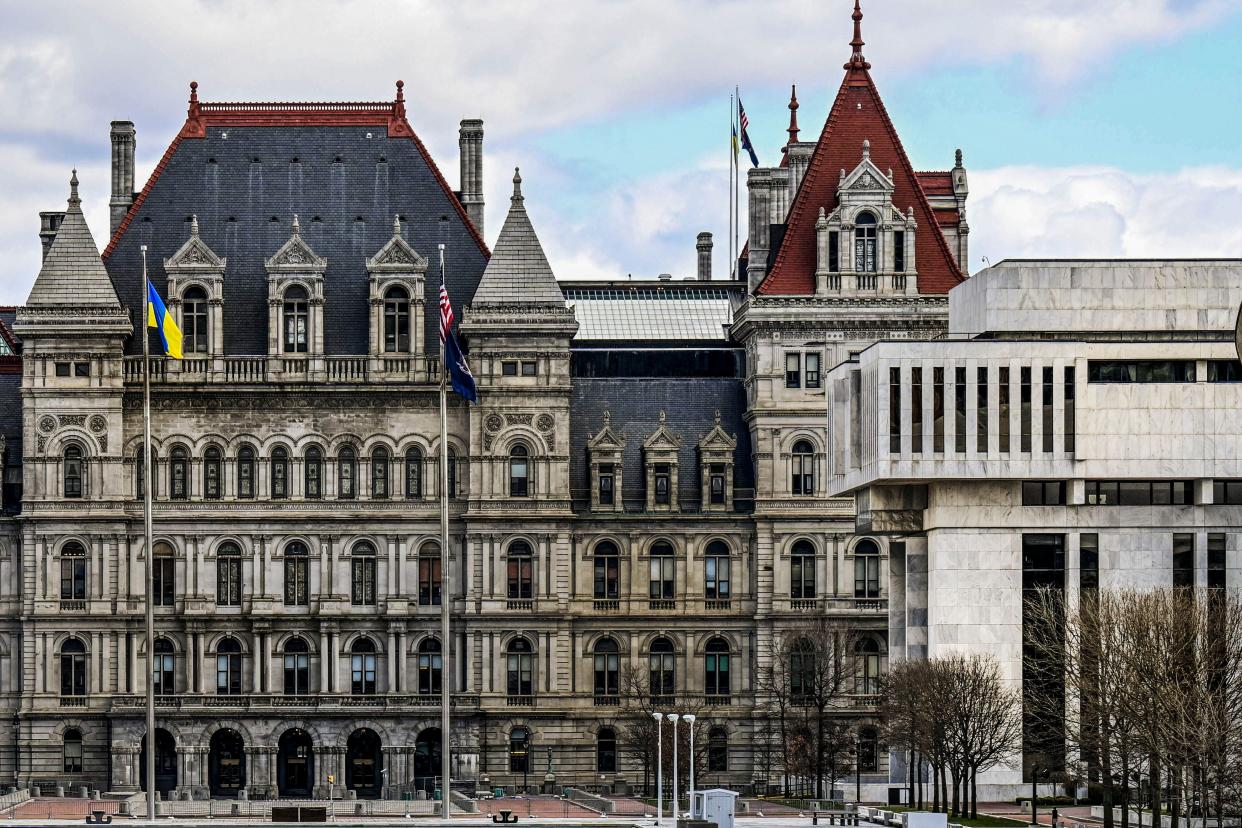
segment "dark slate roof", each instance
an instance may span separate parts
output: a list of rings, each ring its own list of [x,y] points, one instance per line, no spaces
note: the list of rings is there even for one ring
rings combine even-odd
[[[162,261],[178,250],[190,235],[190,215],[197,215],[202,239],[229,264],[224,275],[224,349],[229,355],[267,354],[267,273],[263,264],[289,239],[292,216],[299,215],[302,235],[317,254],[329,260],[325,278],[325,351],[329,354],[364,354],[368,346],[368,275],[364,264],[391,239],[394,215],[402,214],[406,240],[432,263],[427,275],[426,342],[428,353],[438,352],[438,243],[446,243],[447,286],[457,310],[470,301],[487,261],[487,254],[418,142],[409,136],[389,137],[382,125],[269,125],[265,126],[208,125],[203,138],[178,136],[107,251],[105,264],[122,303],[132,310],[141,300],[141,244],[148,245],[148,273],[162,295],[167,281]],[[140,343],[130,342],[131,353],[140,350]]]
[[[638,508],[644,497],[642,447],[645,440],[659,428],[659,411],[666,411],[668,431],[682,438],[679,460],[679,499],[684,510],[699,506],[700,498],[697,445],[714,427],[714,414],[719,409],[723,429],[738,439],[734,457],[734,494],[755,487],[749,432],[744,420],[745,396],[743,380],[731,378],[683,378],[659,379],[646,377],[594,379],[574,378],[571,402],[571,427],[570,484],[576,508],[589,500],[590,487],[587,443],[590,435],[602,431],[604,410],[611,412],[611,429],[626,439],[622,496],[627,507]]]

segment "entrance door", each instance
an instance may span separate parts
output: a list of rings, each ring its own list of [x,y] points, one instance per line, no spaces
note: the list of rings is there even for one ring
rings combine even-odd
[[[177,785],[177,762],[175,740],[166,730],[156,728],[155,735],[155,787],[165,799]],[[145,735],[141,743],[139,776],[141,789],[145,792],[147,788],[147,743]]]
[[[286,797],[309,797],[312,793],[314,764],[311,738],[308,733],[300,729],[295,728],[287,731],[280,737],[278,749],[278,785],[280,795]]]
[[[381,777],[382,761],[381,741],[375,732],[369,729],[363,728],[353,732],[347,741],[346,762],[346,786],[356,792],[359,798],[378,798],[382,791],[382,781]]]
[[[416,749],[414,765],[414,780],[416,788],[426,791],[430,794],[435,788],[436,778],[441,774],[441,731],[437,728],[429,728],[422,731],[416,739]]]
[[[209,783],[212,797],[235,798],[246,783],[244,744],[242,737],[235,731],[228,729],[222,729],[213,734],[210,744]]]

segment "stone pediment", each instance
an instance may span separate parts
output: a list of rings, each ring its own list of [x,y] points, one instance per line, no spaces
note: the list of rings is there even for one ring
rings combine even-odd
[[[193,270],[220,271],[224,270],[227,264],[227,259],[218,256],[200,236],[198,223],[196,217],[192,217],[190,238],[170,257],[165,260],[165,270]]]
[[[265,264],[269,270],[273,269],[300,272],[321,272],[327,269],[327,260],[318,256],[300,234],[300,226],[296,214],[293,219],[291,236],[277,252]]]
[[[737,438],[726,433],[721,425],[720,414],[718,410],[715,415],[715,424],[713,429],[703,436],[698,445],[699,450],[710,452],[718,451],[723,452],[731,452],[737,447]]]
[[[886,193],[890,194],[894,191],[895,186],[891,178],[877,167],[868,156],[853,171],[845,175],[839,188],[841,191]]]
[[[604,411],[604,426],[601,431],[593,435],[589,435],[587,445],[589,451],[622,451],[626,444],[626,439],[615,432],[611,427],[611,417],[609,411]]]
[[[371,271],[379,270],[401,272],[415,271],[425,273],[428,267],[428,260],[411,247],[401,235],[399,219],[394,219],[394,235],[375,255],[366,262],[367,269]]]
[[[660,411],[660,426],[644,442],[643,446],[646,451],[676,451],[681,447],[682,439],[668,430],[666,423],[666,412]]]

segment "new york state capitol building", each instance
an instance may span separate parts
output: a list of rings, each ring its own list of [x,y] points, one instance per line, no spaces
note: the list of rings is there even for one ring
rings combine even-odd
[[[156,788],[201,796],[322,795],[330,773],[365,797],[423,788],[438,774],[440,682],[451,682],[454,777],[500,785],[641,783],[642,769],[620,743],[629,677],[639,676],[663,709],[699,708],[709,746],[705,782],[736,787],[778,783],[780,774],[754,750],[770,723],[756,709],[756,677],[775,642],[819,613],[863,628],[847,710],[858,738],[861,779],[873,799],[906,777],[901,755],[887,753],[873,720],[876,682],[890,660],[972,645],[961,625],[984,611],[978,594],[952,591],[1018,573],[1021,479],[1055,479],[1040,497],[1076,505],[1100,489],[1073,470],[1072,428],[1088,422],[1090,366],[1067,344],[1046,344],[1047,357],[998,343],[973,345],[964,362],[936,362],[950,323],[949,290],[967,283],[966,170],[914,171],[872,80],[856,17],[854,45],[837,96],[816,140],[802,141],[795,98],[780,166],[749,171],[749,238],[735,280],[712,277],[712,238],[700,233],[695,278],[558,283],[529,220],[518,174],[507,217],[490,249],[483,229],[483,123],[461,121],[459,189],[451,189],[408,121],[403,90],[384,103],[209,103],[192,86],[188,114],[142,191],[134,190],[134,124],[112,122],[111,234],[101,253],[83,219],[75,175],[66,211],[40,214],[44,262],[24,307],[0,310],[0,445],[4,483],[0,537],[0,780],[10,785],[85,785],[118,792],[143,787],[143,693],[153,680],[158,703]],[[910,479],[931,471],[954,480],[1003,461],[1013,483],[971,483],[991,510],[977,513],[1011,534],[1003,561],[938,552],[937,524],[920,522],[917,506],[952,517],[955,502]],[[185,360],[152,360],[153,476],[142,480],[141,246],[146,246],[151,278],[185,333]],[[469,408],[450,394],[449,445],[438,442],[438,245],[445,244],[447,284],[481,393]],[[1095,534],[1103,571],[1112,539],[1148,572],[1162,572],[1153,552],[1116,527]],[[439,548],[438,461],[449,456],[450,550]],[[143,574],[153,554],[157,639],[143,640]],[[1002,610],[985,639],[1011,664],[1015,617]],[[454,675],[442,675],[441,600],[452,602]],[[1200,520],[1193,564],[1210,577],[1216,531]],[[142,486],[154,493],[155,545],[143,548]],[[1211,474],[1186,468],[1195,504],[1211,501]],[[1051,560],[1075,567],[1087,541],[1059,527],[1067,556]],[[1112,360],[1148,359],[1150,346],[1109,346]],[[1102,450],[1090,476],[1132,477],[1138,466],[1112,471]],[[1041,507],[1041,538],[1067,507]],[[1209,380],[1197,343],[1180,357]],[[976,350],[1004,363],[984,380]],[[978,425],[983,397],[1006,412]],[[451,571],[451,594],[440,595],[441,566]],[[1027,416],[1048,430],[1030,444]],[[825,420],[833,380],[832,441]],[[1019,783],[1020,768],[994,781]]]

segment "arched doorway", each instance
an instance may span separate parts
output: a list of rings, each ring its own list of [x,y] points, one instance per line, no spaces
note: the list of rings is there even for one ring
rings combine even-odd
[[[157,728],[155,732],[155,788],[166,799],[171,791],[177,787],[177,761],[175,740],[168,731]],[[144,734],[141,744],[139,760],[139,775],[141,791],[147,791],[147,741]]]
[[[416,788],[430,792],[434,791],[436,779],[441,774],[441,750],[442,742],[440,728],[428,728],[420,732],[416,740],[416,748],[414,764],[414,783]]]
[[[307,732],[298,728],[291,728],[280,737],[278,748],[278,786],[280,797],[308,797],[312,794],[313,786],[314,761],[311,737]]]
[[[243,738],[236,731],[229,729],[220,729],[215,732],[211,738],[209,750],[209,786],[213,797],[235,798],[240,790],[246,786],[246,770]]]
[[[383,786],[381,774],[383,764],[380,738],[373,730],[362,728],[353,732],[347,741],[345,772],[345,784],[348,789],[354,790],[359,798],[380,798]]]

